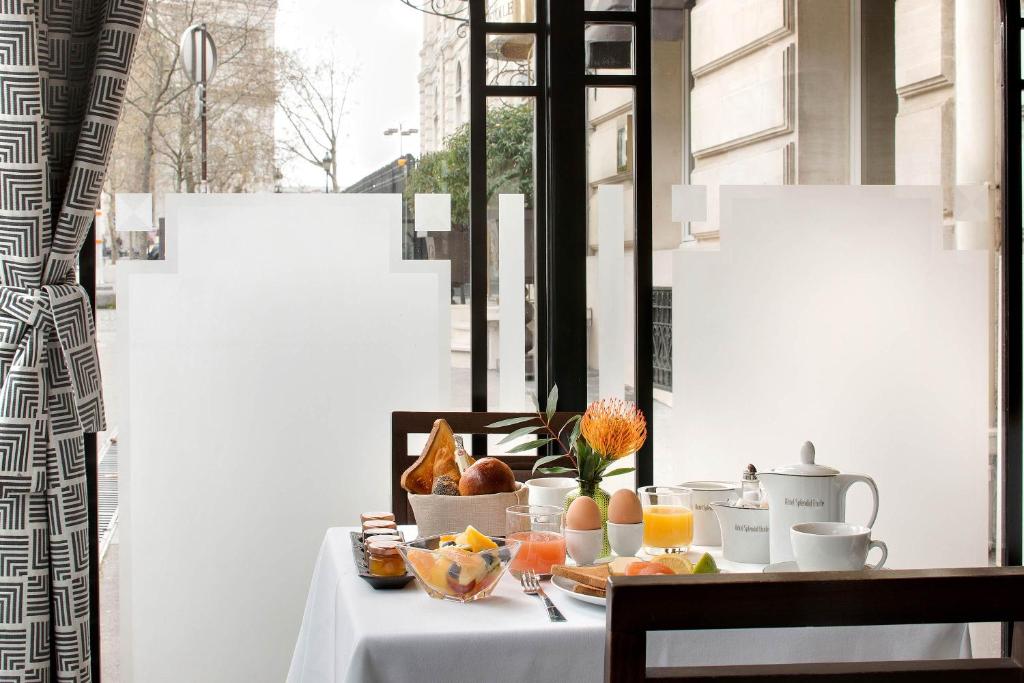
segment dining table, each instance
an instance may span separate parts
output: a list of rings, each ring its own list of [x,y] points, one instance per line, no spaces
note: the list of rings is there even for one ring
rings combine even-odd
[[[352,550],[351,527],[328,528],[313,571],[305,608],[287,679],[288,683],[519,682],[595,683],[603,680],[606,616],[605,606],[583,602],[545,581],[545,592],[565,616],[565,622],[551,622],[540,598],[524,594],[519,582],[506,572],[490,597],[466,604],[430,598],[414,580],[401,589],[377,590],[359,576]],[[647,634],[647,666],[699,666],[736,664],[970,658],[971,642],[967,624],[939,624],[842,627],[672,631]],[[695,548],[712,553],[724,571],[762,571],[763,565],[735,565],[721,559],[721,548]],[[686,614],[687,604],[675,604],[662,607]],[[416,538],[416,527],[402,526],[406,538]]]

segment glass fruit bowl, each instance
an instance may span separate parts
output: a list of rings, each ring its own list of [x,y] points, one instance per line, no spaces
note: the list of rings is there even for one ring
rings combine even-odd
[[[482,537],[490,540],[495,546],[474,551],[465,545],[456,545],[453,541],[455,533],[422,538],[399,546],[399,550],[409,570],[428,594],[433,598],[450,600],[464,603],[488,597],[519,550],[520,543],[497,537]]]

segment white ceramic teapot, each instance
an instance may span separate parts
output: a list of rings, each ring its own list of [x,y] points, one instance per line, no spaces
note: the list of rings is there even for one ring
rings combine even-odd
[[[841,474],[838,470],[814,463],[815,451],[812,442],[806,442],[801,449],[801,463],[780,467],[771,471],[758,473],[768,498],[770,537],[770,559],[772,563],[785,562],[794,560],[790,537],[790,529],[794,524],[806,522],[845,522],[846,493],[851,485],[857,482],[864,482],[870,487],[873,499],[873,508],[866,526],[872,528],[877,516],[879,498],[876,484],[870,476],[855,474]]]

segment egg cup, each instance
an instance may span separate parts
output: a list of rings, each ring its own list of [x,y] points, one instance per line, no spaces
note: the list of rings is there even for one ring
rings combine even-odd
[[[622,524],[607,522],[608,536],[611,547],[615,554],[621,557],[634,557],[643,545],[643,523]]]
[[[566,528],[563,532],[565,537],[567,554],[579,565],[589,565],[594,564],[597,558],[601,555],[604,535],[602,529],[588,530],[575,530]]]

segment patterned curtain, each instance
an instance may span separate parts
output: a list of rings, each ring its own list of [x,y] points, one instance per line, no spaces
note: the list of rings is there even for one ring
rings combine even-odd
[[[127,82],[130,61],[144,16],[145,0],[0,0],[0,682],[90,681],[89,529],[83,434],[105,428],[93,317],[86,292],[76,282],[76,258],[93,220]]]

